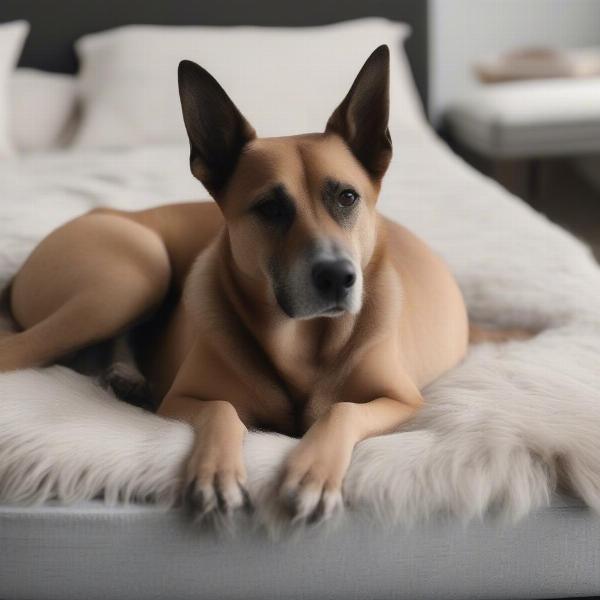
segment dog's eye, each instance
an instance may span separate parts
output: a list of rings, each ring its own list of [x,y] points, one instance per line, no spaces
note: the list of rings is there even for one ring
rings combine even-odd
[[[354,205],[358,200],[359,196],[354,190],[348,188],[341,191],[338,197],[338,203],[343,207],[350,207]]]
[[[254,212],[264,220],[271,223],[279,223],[286,222],[292,218],[293,218],[293,211],[288,203],[274,199],[272,200],[268,200],[258,203],[254,208]]]

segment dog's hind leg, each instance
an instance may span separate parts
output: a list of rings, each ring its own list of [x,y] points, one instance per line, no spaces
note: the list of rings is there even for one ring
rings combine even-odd
[[[158,306],[168,291],[171,273],[168,253],[161,238],[152,230],[131,220],[118,216],[102,214],[89,214],[74,220],[50,234],[34,251],[13,281],[10,296],[10,306],[13,317],[23,331],[0,337],[0,372],[48,364],[90,345],[116,336]]]

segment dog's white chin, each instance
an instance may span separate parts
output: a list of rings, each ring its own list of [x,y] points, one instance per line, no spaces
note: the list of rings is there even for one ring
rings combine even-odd
[[[308,314],[301,314],[293,317],[294,319],[301,320],[306,320],[318,318],[337,318],[347,314],[355,315],[359,313],[362,306],[362,302],[360,298],[358,301],[350,302],[344,305],[333,306]]]
[[[323,311],[320,313],[315,314],[313,318],[319,318],[317,317],[326,318],[336,318],[340,317],[350,312],[344,308],[338,309],[330,309]]]

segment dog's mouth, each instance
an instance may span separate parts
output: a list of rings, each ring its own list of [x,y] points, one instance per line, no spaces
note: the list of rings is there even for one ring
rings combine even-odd
[[[277,302],[282,311],[290,318],[305,320],[322,317],[331,318],[339,317],[351,311],[349,306],[342,302],[338,302],[335,304],[322,307],[316,306],[309,309],[302,310],[303,306],[294,306],[294,303],[290,301],[286,294],[282,293],[276,293]]]

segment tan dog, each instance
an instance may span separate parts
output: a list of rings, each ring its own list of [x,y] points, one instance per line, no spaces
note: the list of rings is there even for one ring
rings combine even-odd
[[[218,508],[228,513],[245,503],[242,445],[247,428],[263,427],[302,437],[282,469],[279,492],[295,518],[313,520],[328,516],[340,505],[342,483],[355,445],[365,438],[395,430],[413,416],[423,401],[419,390],[461,360],[468,345],[468,323],[462,295],[444,263],[410,232],[378,215],[376,198],[392,152],[388,126],[389,51],[382,45],[367,60],[348,93],[329,120],[324,133],[260,140],[217,82],[203,68],[185,60],[179,67],[180,96],[191,149],[191,169],[217,202],[170,205],[138,212],[97,209],[59,228],[39,244],[12,283],[10,300],[13,316],[24,331],[0,340],[0,371],[45,364],[136,327],[133,338],[137,360],[157,400],[159,414],[188,421],[197,432],[195,448],[187,466],[188,497],[201,515]]]

